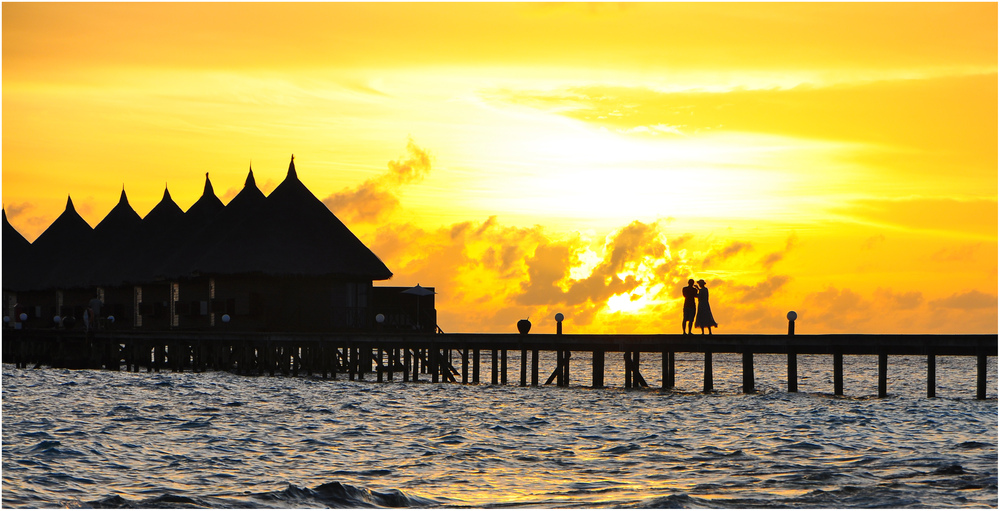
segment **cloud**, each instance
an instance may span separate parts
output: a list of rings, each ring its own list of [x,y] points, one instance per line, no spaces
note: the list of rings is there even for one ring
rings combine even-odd
[[[913,291],[900,293],[896,293],[889,289],[885,288],[877,288],[873,295],[881,302],[890,308],[900,310],[912,310],[917,308],[924,303],[924,299],[923,294],[919,291]]]
[[[751,285],[739,284],[732,282],[726,283],[726,289],[739,295],[738,297],[733,300],[739,303],[753,303],[762,301],[771,297],[790,281],[791,277],[784,275],[769,276],[763,281]]]
[[[410,184],[422,180],[431,170],[431,155],[416,145],[412,139],[408,139],[407,150],[409,157],[404,160],[402,158],[396,161],[392,161],[388,162],[389,174],[397,184]]]
[[[930,259],[939,262],[948,262],[969,261],[974,260],[976,253],[981,249],[983,244],[980,242],[977,243],[963,244],[956,246],[943,248],[931,254]]]
[[[343,220],[350,222],[364,222],[375,223],[394,210],[399,206],[399,199],[394,193],[387,191],[378,180],[368,180],[358,187],[353,189],[346,188],[323,199],[323,203]]]
[[[998,302],[998,297],[993,295],[976,290],[971,290],[960,294],[956,293],[946,298],[932,301],[928,304],[933,308],[956,309],[967,310],[997,308]]]
[[[748,251],[752,250],[753,246],[750,242],[731,241],[717,253],[717,258],[715,254],[710,254],[704,259],[703,264],[707,266],[716,263],[717,259],[720,261],[724,261],[744,251]]]
[[[30,202],[23,202],[21,203],[12,203],[4,205],[4,209],[9,219],[16,218],[35,208],[34,204]]]
[[[879,235],[872,236],[866,239],[861,247],[866,250],[871,250],[875,248],[875,247],[884,243],[886,239],[885,235],[881,234],[877,234]]]
[[[770,271],[773,266],[782,260],[787,253],[791,251],[794,246],[798,243],[798,236],[793,233],[787,238],[784,250],[773,252],[766,255],[759,261],[759,264],[766,270]]]
[[[994,199],[985,199],[965,200],[946,198],[907,198],[903,199],[866,199],[856,200],[834,211],[864,222],[870,222],[917,230],[935,230],[951,232],[960,231],[994,236],[997,231],[997,218],[998,202]]]
[[[400,206],[400,201],[398,195],[400,186],[417,183],[423,180],[431,171],[432,157],[427,151],[417,146],[410,137],[407,144],[407,157],[388,162],[386,173],[366,181],[356,188],[346,188],[323,199],[323,203],[344,221],[375,223],[382,221]]]

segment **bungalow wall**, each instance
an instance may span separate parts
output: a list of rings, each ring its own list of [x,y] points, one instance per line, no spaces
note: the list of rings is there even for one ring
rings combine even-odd
[[[437,331],[435,300],[435,294],[420,296],[403,292],[411,288],[403,287],[375,286],[372,290],[372,310],[374,314],[382,314],[384,319],[381,324],[376,324],[375,328],[383,330],[414,331],[433,333]],[[433,293],[435,288],[426,288]]]
[[[243,330],[276,331],[352,331],[369,329],[373,323],[373,315],[370,311],[369,300],[372,285],[370,281],[353,281],[329,277],[242,275],[238,276],[218,276],[214,278],[215,297],[211,302],[211,311],[216,314],[215,327]],[[222,323],[221,314],[229,314],[230,323]]]

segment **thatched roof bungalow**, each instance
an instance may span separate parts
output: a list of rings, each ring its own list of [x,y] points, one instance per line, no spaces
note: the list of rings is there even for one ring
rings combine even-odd
[[[393,274],[298,178],[293,157],[284,181],[267,197],[257,188],[251,168],[242,191],[226,206],[216,197],[207,173],[203,196],[184,213],[165,190],[162,200],[140,221],[128,203],[124,191],[118,204],[94,230],[67,204],[67,210],[28,250],[46,255],[46,262],[60,254],[88,263],[71,278],[62,269],[69,267],[64,259],[57,260],[60,271],[47,274],[41,285],[27,286],[6,262],[9,245],[13,257],[18,249],[14,229],[5,221],[4,236],[16,241],[4,244],[4,291],[14,293],[40,288],[48,291],[79,287],[103,294],[106,305],[115,312],[118,327],[151,328],[213,328],[265,330],[327,330],[372,328],[375,313],[371,311],[372,281],[389,279]]]

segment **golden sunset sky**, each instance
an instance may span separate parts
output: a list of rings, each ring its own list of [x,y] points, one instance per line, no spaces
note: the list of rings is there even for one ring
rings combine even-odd
[[[395,272],[383,285],[436,287],[439,325],[446,332],[514,332],[517,319],[529,317],[539,332],[554,332],[554,313],[564,312],[566,332],[681,333],[681,289],[689,277],[708,281],[719,333],[783,333],[788,310],[798,311],[798,333],[997,333],[998,320],[997,3],[736,3],[600,4],[250,3],[3,3],[3,204],[11,224],[32,241],[63,211],[68,195],[93,227],[113,208],[123,186],[134,209],[145,216],[167,188],[183,210],[199,198],[207,171],[223,203],[240,191],[250,165],[265,194],[282,181],[293,152],[299,178]]]

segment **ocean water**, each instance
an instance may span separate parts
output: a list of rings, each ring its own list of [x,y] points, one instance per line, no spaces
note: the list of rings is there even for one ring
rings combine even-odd
[[[518,352],[509,361],[509,385],[463,385],[389,382],[330,380],[306,377],[245,377],[222,372],[147,373],[2,367],[2,507],[167,508],[348,508],[371,507],[689,508],[998,507],[997,360],[989,359],[988,400],[975,400],[975,358],[939,356],[937,398],[926,398],[926,365],[922,357],[889,357],[889,397],[877,399],[877,357],[845,356],[845,397],[833,396],[831,356],[799,356],[799,393],[785,393],[785,356],[756,356],[757,394],[743,395],[739,355],[715,355],[715,393],[701,394],[703,357],[678,353],[676,391],[659,391],[659,358],[644,355],[642,371],[651,389],[622,389],[622,359],[609,353],[604,389],[590,389],[589,353],[573,353],[571,387],[518,387]],[[542,382],[555,363],[542,359]],[[489,359],[484,353],[482,374],[489,376]]]

